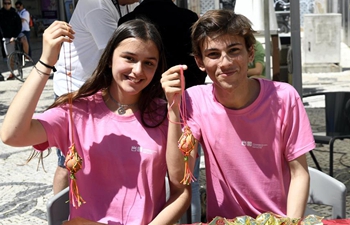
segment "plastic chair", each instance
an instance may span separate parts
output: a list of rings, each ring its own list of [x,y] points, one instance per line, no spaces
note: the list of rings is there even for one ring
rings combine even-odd
[[[48,225],[61,225],[64,221],[68,220],[69,214],[69,187],[68,187],[63,190],[49,199],[46,206],[47,208],[47,215]]]
[[[332,219],[346,218],[346,195],[347,191],[346,187],[343,183],[332,177],[316,169],[309,167],[310,181],[310,185],[308,203],[323,205],[327,205],[332,206]],[[305,215],[315,214],[317,215],[318,213],[308,207],[306,209]]]
[[[316,143],[327,144],[329,145],[330,154],[329,157],[329,175],[333,177],[333,163],[334,141],[339,140],[350,139],[350,92],[340,91],[342,92],[324,92],[308,94],[303,96],[304,102],[308,97],[317,96],[324,96],[325,104],[325,112],[326,130],[325,134],[321,133],[314,133],[314,138]],[[318,169],[321,170],[319,166],[317,161],[312,152],[310,152]]]

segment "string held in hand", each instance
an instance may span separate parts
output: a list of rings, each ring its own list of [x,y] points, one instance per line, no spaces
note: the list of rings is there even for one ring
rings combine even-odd
[[[184,89],[185,85],[183,72],[183,68],[181,66],[180,70],[181,92],[181,103],[179,106],[180,115],[182,119],[184,127],[183,132],[181,136],[178,141],[178,147],[179,149],[182,153],[184,157],[185,168],[184,169],[184,176],[180,183],[187,185],[196,180],[194,176],[189,167],[189,162],[188,162],[190,154],[194,148],[195,146],[195,139],[192,133],[190,128],[187,124],[187,120],[186,115],[187,117],[186,105]]]
[[[81,204],[85,202],[81,195],[80,195],[77,183],[76,173],[82,168],[83,160],[79,155],[76,149],[74,139],[74,131],[73,106],[73,101],[71,73],[72,70],[71,65],[71,45],[69,42],[69,68],[67,67],[65,51],[64,52],[65,65],[66,71],[66,75],[67,89],[69,93],[68,99],[69,109],[70,130],[71,138],[71,145],[69,148],[66,156],[65,165],[70,174],[70,199],[73,207],[77,208],[81,206]]]

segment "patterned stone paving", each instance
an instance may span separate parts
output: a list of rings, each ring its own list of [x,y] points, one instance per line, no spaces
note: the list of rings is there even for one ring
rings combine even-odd
[[[46,202],[52,195],[52,184],[53,176],[57,163],[57,158],[55,154],[50,155],[44,159],[45,172],[41,164],[38,166],[38,160],[34,159],[26,165],[26,160],[31,152],[32,147],[20,148],[14,148],[7,146],[0,142],[0,169],[1,173],[0,178],[0,225],[21,224],[25,225],[34,224],[40,225],[47,224],[46,219]],[[0,123],[2,123],[7,107],[17,91],[22,84],[18,81],[15,80],[11,81],[0,82]],[[37,111],[42,111],[51,103],[53,98],[52,81],[50,80],[47,85],[45,91],[41,97],[41,103],[37,106]]]

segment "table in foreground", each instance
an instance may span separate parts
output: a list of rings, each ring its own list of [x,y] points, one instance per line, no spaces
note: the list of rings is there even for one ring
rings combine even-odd
[[[346,218],[348,219],[323,219],[322,221],[324,225],[350,225],[350,218]],[[208,223],[193,223],[191,224],[180,224],[183,225],[208,225]]]

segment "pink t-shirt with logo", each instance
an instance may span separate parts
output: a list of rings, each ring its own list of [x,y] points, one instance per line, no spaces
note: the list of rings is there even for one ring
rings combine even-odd
[[[216,216],[231,218],[246,215],[254,217],[265,212],[272,212],[282,215],[286,215],[287,197],[290,181],[290,174],[288,162],[295,159],[313,149],[315,145],[309,121],[302,102],[298,94],[293,87],[288,84],[280,82],[273,82],[260,79],[261,90],[257,99],[249,106],[240,110],[229,109],[218,103],[213,94],[213,84],[197,86],[187,89],[187,110],[189,114],[188,123],[196,139],[199,140],[204,150],[206,170],[207,192],[207,217],[209,222]]]
[[[94,95],[74,103],[73,113],[74,127],[74,140],[77,151],[83,159],[83,168],[76,175],[79,191],[86,203],[77,209],[71,207],[71,218],[80,217],[104,223],[117,224],[147,224],[163,209],[165,202],[165,184],[166,168],[165,152],[167,137],[167,121],[156,128],[146,128],[142,126],[140,113],[138,112],[133,115],[125,116],[116,115],[108,109],[102,98],[101,91]],[[65,106],[54,108],[35,116],[43,125],[48,137],[48,141],[34,147],[40,150],[55,146],[62,150],[65,155],[71,143],[69,112]]]

